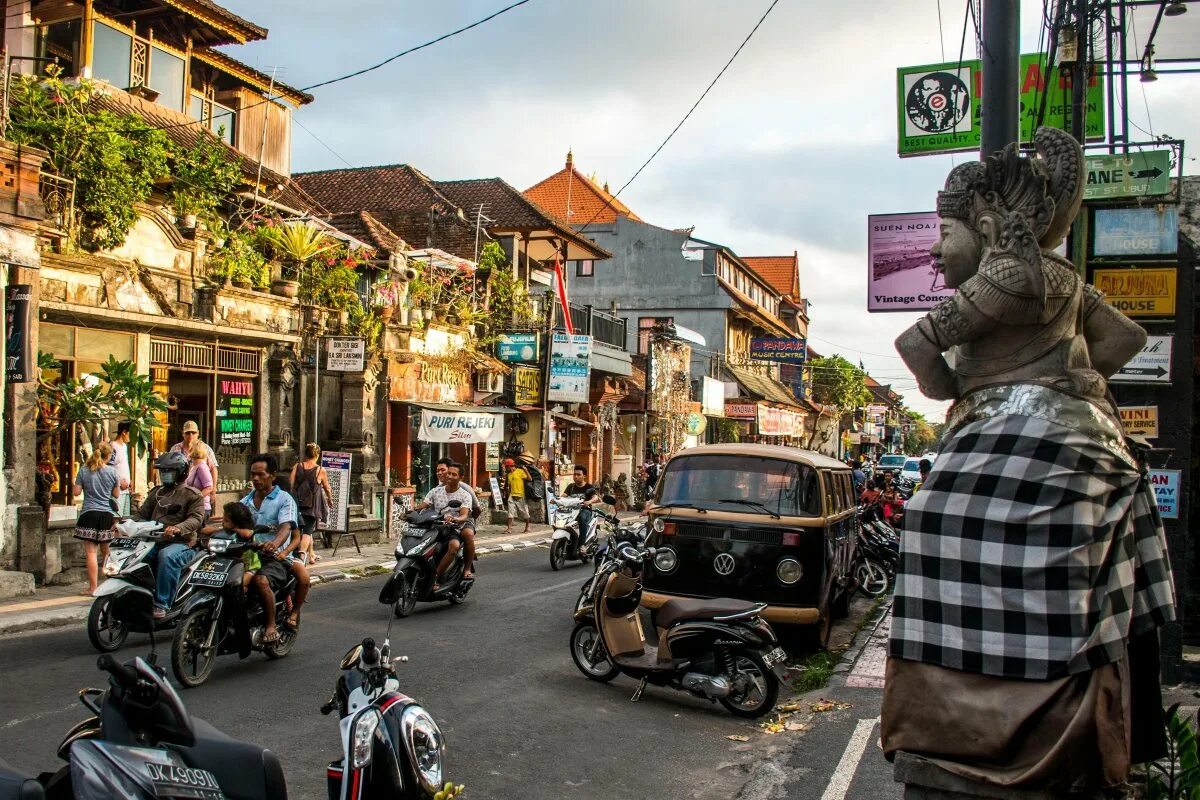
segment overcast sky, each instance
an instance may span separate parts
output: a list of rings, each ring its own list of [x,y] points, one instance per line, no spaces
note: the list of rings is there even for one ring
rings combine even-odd
[[[801,292],[812,301],[810,335],[814,349],[862,361],[879,381],[892,384],[912,407],[940,419],[946,405],[923,398],[892,347],[893,338],[920,315],[866,313],[866,215],[933,209],[936,191],[952,164],[949,155],[900,160],[896,155],[895,68],[958,58],[966,0],[941,0],[944,38],[939,35],[939,0],[783,0],[690,120],[621,198],[643,219],[665,227],[696,226],[696,235],[728,245],[741,255],[801,254]],[[410,162],[436,179],[500,176],[522,190],[562,167],[567,147],[573,148],[577,167],[616,188],[627,180],[684,114],[768,6],[769,0],[534,0],[476,29],[400,60],[370,74],[315,91],[316,101],[296,114],[294,170]],[[363,67],[500,9],[507,0],[343,0],[223,0],[227,7],[270,29],[270,39],[228,52],[298,88]],[[1200,121],[1196,76],[1177,76],[1149,84],[1133,83],[1133,122],[1182,139],[1194,134]],[[1042,2],[1025,0],[1023,52],[1036,51]],[[967,58],[975,54],[972,34],[968,35]]]

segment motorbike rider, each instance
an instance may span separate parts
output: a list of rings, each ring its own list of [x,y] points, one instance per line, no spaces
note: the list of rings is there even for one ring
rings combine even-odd
[[[152,554],[156,582],[153,613],[154,620],[163,619],[174,597],[183,570],[197,554],[194,548],[198,533],[204,522],[205,515],[203,497],[199,491],[182,483],[189,467],[187,458],[183,453],[169,452],[158,457],[154,463],[160,483],[149,492],[145,500],[132,516],[134,520],[159,522],[164,525],[161,542],[156,545]]]
[[[475,545],[475,531],[474,524],[466,526],[461,530],[466,566],[464,577],[474,577],[473,568],[476,554]],[[460,484],[471,496],[470,512],[472,521],[476,520],[482,515],[482,508],[479,503],[473,486],[461,480],[461,472],[463,468],[460,465]],[[449,466],[456,463],[451,458],[443,457],[436,462],[436,473],[439,485],[444,485],[446,481],[446,474]]]
[[[275,643],[280,637],[276,624],[275,609],[275,593],[286,583],[289,570],[297,577],[294,607],[284,625],[293,630],[299,630],[300,611],[306,599],[310,584],[309,576],[303,562],[292,556],[301,541],[299,510],[293,497],[274,483],[279,465],[274,455],[265,453],[252,456],[250,462],[250,478],[254,490],[240,501],[253,513],[255,528],[270,527],[270,532],[255,534],[254,540],[262,544],[262,565],[252,583],[261,597],[265,613],[264,644]]]
[[[431,508],[448,522],[461,527],[449,529],[446,535],[446,551],[438,566],[433,591],[438,591],[442,576],[453,562],[456,554],[462,545],[463,537],[460,531],[469,527],[473,529],[474,522],[471,516],[472,501],[475,495],[460,480],[462,466],[452,462],[445,467],[445,482],[431,490],[422,501],[415,505],[414,510]],[[449,509],[449,503],[456,500],[462,504],[456,509]]]
[[[574,467],[572,482],[565,488],[564,495],[568,497],[577,496],[583,497],[578,516],[578,537],[573,532],[569,547],[572,558],[577,555],[580,543],[585,540],[591,523],[593,514],[591,507],[602,502],[602,498],[597,489],[587,481],[587,467],[577,463]]]

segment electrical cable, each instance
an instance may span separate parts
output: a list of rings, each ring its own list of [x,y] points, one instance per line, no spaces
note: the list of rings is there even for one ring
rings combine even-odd
[[[313,132],[309,129],[293,114],[292,121],[311,136],[311,137],[348,167],[354,170],[355,166],[342,156]]]

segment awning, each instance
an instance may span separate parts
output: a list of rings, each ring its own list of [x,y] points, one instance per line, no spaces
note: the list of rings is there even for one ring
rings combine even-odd
[[[408,405],[424,409],[443,411],[456,411],[478,413],[515,414],[521,413],[517,409],[500,406],[489,406],[469,405],[423,402],[410,402]]]
[[[725,369],[742,388],[747,396],[795,407],[800,408],[798,401],[788,388],[778,381],[750,370],[729,365],[725,365]]]
[[[579,426],[588,427],[595,427],[595,423],[590,422],[561,412],[551,412],[553,418],[562,421]]]

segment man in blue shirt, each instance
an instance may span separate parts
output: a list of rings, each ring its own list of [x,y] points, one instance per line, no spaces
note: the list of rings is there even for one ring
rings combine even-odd
[[[262,566],[253,581],[264,606],[266,621],[263,642],[269,645],[279,640],[275,614],[275,592],[286,583],[289,570],[296,575],[297,581],[294,607],[284,626],[294,630],[299,629],[299,613],[308,593],[310,580],[303,562],[292,555],[301,537],[296,535],[300,527],[299,510],[293,497],[275,484],[278,462],[273,454],[257,454],[250,459],[250,479],[254,490],[240,501],[249,508],[254,518],[256,528],[269,527],[271,532],[256,533],[253,540],[262,543]]]

